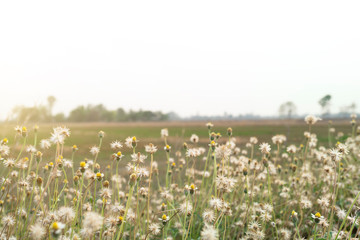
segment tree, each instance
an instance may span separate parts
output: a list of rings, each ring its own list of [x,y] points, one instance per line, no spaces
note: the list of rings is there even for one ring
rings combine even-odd
[[[329,114],[330,112],[330,102],[332,97],[330,97],[332,96],[328,94],[326,95],[319,100],[319,102],[318,102],[322,109],[322,114],[323,116]]]
[[[356,103],[353,102],[352,104],[345,106],[340,107],[340,111],[339,111],[338,115],[345,118],[345,117],[349,117],[350,114],[356,113],[356,109],[357,107]]]
[[[357,106],[355,102],[353,102],[349,107],[350,111],[352,112],[350,113],[355,113],[356,111]]]
[[[10,120],[23,123],[36,122],[52,122],[50,121],[63,122],[67,121],[74,122],[110,122],[133,121],[164,121],[169,119],[169,114],[162,113],[161,111],[154,111],[143,110],[135,111],[131,110],[128,112],[121,108],[114,110],[108,110],[103,104],[82,106],[78,106],[71,111],[67,118],[64,113],[59,113],[55,115],[51,114],[56,99],[52,96],[48,96],[46,105],[39,105],[31,107],[18,106],[13,109],[9,118]]]
[[[52,113],[53,107],[56,101],[56,98],[54,96],[50,96],[47,98],[48,106],[49,116],[52,117]]]
[[[65,122],[66,121],[66,117],[65,117],[64,113],[60,113],[56,114],[54,117],[53,115],[53,120],[56,122]]]
[[[21,106],[17,106],[12,110],[12,114],[13,118],[17,120],[17,122],[23,123],[36,122],[44,122],[49,121],[49,118],[47,108],[44,106],[40,105],[40,106],[29,107]]]
[[[123,108],[118,108],[115,113],[115,121],[121,122],[122,121],[126,121],[127,119],[127,114]]]
[[[86,113],[85,108],[84,106],[78,106],[78,107],[72,110],[69,115],[68,120],[72,122],[81,122],[86,121],[85,118],[85,114],[86,116],[85,111]]]
[[[289,101],[280,105],[279,110],[279,115],[282,117],[286,117],[290,119],[296,112],[296,106],[293,102]]]
[[[168,120],[174,121],[175,120],[180,120],[181,118],[177,113],[173,112],[170,112],[166,115],[168,116]]]

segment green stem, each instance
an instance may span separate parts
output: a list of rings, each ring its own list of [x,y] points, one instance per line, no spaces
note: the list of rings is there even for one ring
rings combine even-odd
[[[215,197],[217,197],[217,189],[216,185],[217,171],[217,167],[216,156],[214,153],[214,170],[213,177],[214,193]]]
[[[96,192],[97,184],[97,180],[95,179],[94,191],[93,202],[93,209],[96,210],[95,208],[96,204]]]
[[[169,178],[168,180],[169,176],[170,164],[169,158],[169,154],[170,153],[166,152],[167,161],[167,165],[166,180],[166,189],[168,189],[169,185]]]
[[[131,200],[136,183],[135,185],[134,183],[134,185],[130,187],[129,191],[128,198],[126,205],[125,212],[123,219],[123,223],[122,221],[118,235],[116,239],[119,240],[122,234],[122,232],[124,228],[125,223],[124,222],[126,221],[126,217],[130,206]]]
[[[353,223],[349,232],[349,240],[351,240],[352,231],[353,231],[355,225],[358,218],[358,216],[356,216],[354,223]]]
[[[271,205],[273,209],[272,214],[273,212],[273,218],[275,225],[276,237],[278,240],[278,233],[276,224],[276,220],[275,211],[272,200],[271,186],[271,182],[270,177],[269,169],[267,166],[267,174],[268,184],[268,188],[269,200]]]
[[[339,229],[335,238],[335,240],[337,240],[338,236],[344,225],[355,203],[360,195],[360,190],[359,192],[356,196],[350,207],[350,208],[347,213],[344,219],[343,220],[341,225]]]
[[[148,194],[147,205],[147,226],[146,231],[148,228],[149,223],[149,219],[150,203],[151,187],[152,173],[153,157],[153,153],[151,153],[150,171],[149,180]]]

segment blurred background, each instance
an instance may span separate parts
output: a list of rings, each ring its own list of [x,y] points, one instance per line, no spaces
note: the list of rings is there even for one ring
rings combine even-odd
[[[220,3],[216,1],[129,1],[125,2],[113,1],[100,2],[96,1],[6,1],[0,3],[0,79],[1,83],[0,120],[4,122],[24,123],[59,122],[112,122],[202,120],[296,119],[310,113],[333,119],[348,117],[358,110],[358,95],[360,88],[360,33],[357,29],[360,18],[358,1],[339,2],[335,1],[229,1]]]

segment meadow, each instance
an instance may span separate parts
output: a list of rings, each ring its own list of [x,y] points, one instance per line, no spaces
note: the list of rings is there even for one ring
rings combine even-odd
[[[188,141],[192,134],[199,136],[199,145],[207,146],[208,140],[208,132],[205,126],[207,122],[203,121],[190,121],[188,122],[177,121],[173,122],[145,122],[123,123],[49,123],[38,126],[37,139],[44,139],[49,138],[51,132],[54,127],[65,126],[71,130],[71,138],[68,138],[63,150],[69,155],[72,151],[71,147],[75,144],[79,146],[78,154],[74,157],[77,161],[89,156],[89,148],[96,145],[97,137],[99,131],[104,131],[106,136],[103,140],[104,143],[98,157],[101,160],[109,160],[112,153],[110,143],[115,140],[123,140],[130,136],[137,136],[140,140],[138,144],[141,150],[149,142],[160,145],[164,145],[163,139],[159,137],[161,129],[168,128],[171,134],[168,138],[178,148],[183,142]],[[228,127],[232,127],[233,135],[237,140],[238,144],[246,144],[251,136],[256,136],[260,142],[269,141],[275,134],[283,134],[287,137],[289,142],[299,144],[304,143],[303,131],[307,130],[303,120],[256,120],[252,121],[223,121],[213,122],[214,126],[213,131],[220,134],[225,135]],[[15,143],[15,147],[19,149],[21,145],[14,129],[18,125],[11,123],[6,124],[0,124],[0,137],[7,137],[11,143]],[[328,144],[328,132],[329,126],[328,121],[323,121],[318,123],[316,127],[313,131],[318,137],[319,142],[323,145]],[[352,130],[349,126],[349,120],[336,120],[332,122],[332,127],[336,128],[336,131],[349,135]],[[228,139],[222,138],[218,142],[225,143]],[[30,130],[37,124],[29,124],[28,127]],[[124,148],[124,152],[130,153],[131,149]],[[30,136],[35,133],[30,131]]]
[[[358,239],[360,214],[359,185],[360,132],[356,124],[356,116],[340,121],[320,121],[317,117],[307,116],[305,120],[224,121],[211,123],[201,122],[91,123],[58,123],[20,126],[4,123],[0,125],[1,184],[0,201],[1,226],[0,239],[208,239]]]

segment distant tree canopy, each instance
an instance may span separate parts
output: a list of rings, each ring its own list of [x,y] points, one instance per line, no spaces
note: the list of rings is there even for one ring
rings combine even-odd
[[[330,112],[330,104],[331,106],[330,102],[332,97],[328,94],[329,95],[326,95],[319,100],[319,102],[318,102],[322,109],[322,115],[324,116],[329,114]]]
[[[49,115],[48,107],[44,106],[25,107],[23,106],[16,106],[13,110],[10,118],[20,122],[50,122],[52,119],[51,115]]]
[[[285,117],[290,119],[292,116],[296,114],[296,106],[293,102],[289,101],[280,105],[279,109],[279,113],[280,117]]]
[[[106,122],[113,121],[114,119],[114,112],[107,110],[105,106],[101,104],[93,106],[94,105],[83,106],[79,106],[70,112],[68,119],[68,121],[77,122],[97,122],[102,121]]]
[[[144,110],[135,111],[131,110],[128,112],[121,108],[119,108],[116,110],[108,110],[103,104],[95,105],[79,106],[71,111],[67,118],[62,112],[52,117],[51,110],[54,105],[48,106],[42,106],[42,105],[31,107],[18,106],[13,109],[11,119],[20,122],[52,122],[50,121],[63,122],[67,121],[70,122],[114,122],[137,121],[162,121],[169,120],[169,115],[158,111],[154,112],[150,111],[142,111]]]
[[[348,116],[353,113],[356,113],[356,109],[357,107],[356,103],[352,102],[354,103],[349,104],[351,105],[340,107],[339,115],[343,116],[345,116],[343,117]]]
[[[54,105],[56,101],[56,98],[54,96],[50,96],[47,98],[49,111],[50,115],[52,114],[52,110]]]
[[[75,108],[66,116],[62,113],[53,114],[53,108],[56,102],[56,98],[52,96],[48,96],[46,104],[33,106],[34,107],[17,106],[13,109],[7,120],[20,123],[36,122],[118,122],[151,121],[184,120],[199,120],[203,121],[218,120],[238,120],[251,119],[274,118],[274,116],[263,117],[258,115],[249,114],[233,116],[234,115],[228,114],[211,116],[197,115],[187,118],[182,118],[174,112],[164,113],[160,111],[151,111],[145,110],[133,111],[135,110],[126,111],[122,108],[118,108],[115,110],[108,110],[103,104],[93,105],[82,105]],[[339,113],[334,114],[330,114],[330,105],[331,95],[327,95],[322,98],[318,102],[322,109],[323,116],[334,118],[341,118],[348,117],[350,113],[355,113],[357,106],[355,102],[341,108]],[[283,118],[298,118],[303,116],[297,114],[297,109],[295,103],[288,101],[280,105],[279,110],[279,116]]]

